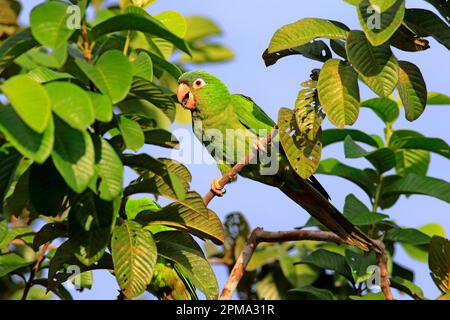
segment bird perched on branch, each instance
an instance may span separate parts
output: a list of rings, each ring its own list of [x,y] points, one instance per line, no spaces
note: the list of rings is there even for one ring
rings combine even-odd
[[[224,174],[228,171],[245,156],[255,148],[259,150],[257,162],[248,164],[238,173],[243,176],[277,188],[302,207],[317,220],[348,243],[366,251],[371,249],[380,250],[377,244],[358,229],[339,212],[330,202],[328,194],[318,181],[312,175],[308,180],[303,179],[294,171],[282,149],[277,150],[269,145],[265,146],[261,142],[277,124],[257,105],[248,97],[237,94],[231,94],[225,84],[218,78],[205,72],[197,71],[192,71],[183,74],[179,79],[179,84],[177,92],[177,99],[184,108],[191,110],[194,134],[201,141],[218,163],[220,171]],[[211,189],[218,197],[223,194],[222,187],[217,183],[220,178],[212,182]],[[276,171],[272,172],[268,171],[276,161]]]

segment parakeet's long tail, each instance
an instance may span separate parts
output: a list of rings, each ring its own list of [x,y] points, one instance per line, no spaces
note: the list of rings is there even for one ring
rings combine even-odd
[[[349,221],[323,196],[316,190],[305,180],[302,181],[298,182],[302,184],[302,188],[298,189],[295,187],[290,189],[288,185],[286,185],[279,187],[281,191],[302,207],[313,217],[349,244],[357,247],[365,251],[368,251],[372,249],[380,253],[382,251],[378,244],[368,237]]]

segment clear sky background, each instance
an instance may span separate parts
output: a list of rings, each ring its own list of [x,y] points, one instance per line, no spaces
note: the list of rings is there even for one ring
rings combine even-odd
[[[342,21],[353,29],[360,29],[355,8],[341,0],[316,0],[312,1],[286,0],[278,1],[244,0],[213,1],[201,0],[159,0],[149,8],[149,12],[156,13],[167,10],[175,10],[185,15],[205,15],[216,21],[223,28],[225,35],[219,38],[236,52],[236,60],[225,64],[201,66],[202,70],[212,73],[222,79],[233,93],[243,93],[253,98],[272,118],[276,119],[278,109],[283,106],[293,107],[301,82],[308,79],[311,69],[320,67],[321,63],[312,61],[300,56],[294,56],[282,59],[276,65],[266,68],[260,55],[268,45],[271,37],[277,28],[305,17],[318,17]],[[276,189],[240,177],[237,183],[228,186],[226,197],[214,199],[209,206],[223,219],[229,212],[240,211],[245,214],[252,227],[260,226],[268,230],[288,230],[304,224],[310,215]],[[409,198],[402,197],[394,207],[384,211],[401,226],[416,227],[432,222],[441,224],[449,236],[450,232],[450,205],[434,198],[416,195]],[[448,50],[429,37],[431,49],[417,53],[408,53],[393,49],[398,60],[408,60],[419,66],[428,86],[428,90],[450,94],[450,56]],[[413,124],[405,120],[403,111],[394,129],[409,129],[418,131],[429,137],[438,137],[450,142],[449,124],[450,118],[450,106],[429,106],[423,115]],[[395,256],[395,260],[415,271],[415,281],[430,299],[440,295],[431,279],[427,265],[412,259],[398,246]],[[358,187],[340,178],[318,175],[318,178],[328,191],[337,207],[342,210],[346,194],[353,193],[369,206],[368,198]],[[72,291],[75,299],[116,299],[118,287],[113,277],[106,272],[95,272],[94,289],[79,294]],[[219,176],[219,172],[214,165],[198,164],[188,165],[193,176],[192,189],[204,194],[208,191],[211,180]],[[383,135],[383,123],[365,107],[353,128],[372,134]],[[428,175],[450,181],[449,161],[443,157],[432,154]],[[353,166],[370,165],[366,160],[344,159],[342,143],[324,148],[322,159],[333,157]],[[21,21],[28,25],[30,9],[43,0],[25,0]],[[421,7],[435,11],[427,2],[416,0],[406,0],[407,8]],[[169,156],[170,152],[154,147],[146,147],[142,150],[155,155]],[[214,267],[221,288],[227,275],[224,267]],[[376,96],[361,84],[362,100]],[[331,124],[326,120],[323,128],[332,128]]]

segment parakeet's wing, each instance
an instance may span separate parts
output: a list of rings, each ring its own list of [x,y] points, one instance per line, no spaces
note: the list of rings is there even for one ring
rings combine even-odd
[[[257,135],[259,135],[261,130],[266,130],[266,136],[275,125],[275,122],[250,98],[246,96],[238,94],[233,94],[231,103],[234,113],[237,115],[241,123],[247,128],[252,131]]]

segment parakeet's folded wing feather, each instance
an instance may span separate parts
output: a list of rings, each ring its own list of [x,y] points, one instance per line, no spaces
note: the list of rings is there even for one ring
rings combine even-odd
[[[261,134],[260,130],[267,130],[266,136],[275,125],[275,122],[250,98],[246,96],[238,94],[233,94],[231,103],[234,113],[237,115],[241,123],[247,128],[252,131],[257,135]]]

